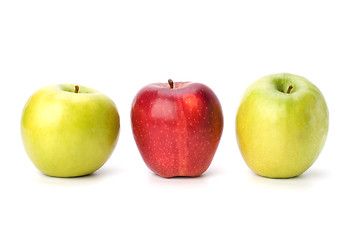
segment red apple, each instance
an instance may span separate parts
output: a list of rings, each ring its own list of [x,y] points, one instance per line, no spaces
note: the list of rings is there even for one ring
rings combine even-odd
[[[220,102],[212,90],[208,87],[200,83],[182,82],[173,83],[173,81],[169,79],[168,83],[157,83],[148,85],[140,90],[135,97],[132,104],[131,113],[131,119],[133,134],[138,148],[145,163],[152,171],[161,176],[168,178],[178,176],[187,176],[192,177],[199,176],[207,170],[212,161],[220,140],[223,128],[223,116]]]

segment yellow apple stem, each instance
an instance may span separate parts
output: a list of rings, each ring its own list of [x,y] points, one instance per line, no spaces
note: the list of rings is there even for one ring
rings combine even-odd
[[[286,93],[289,94],[291,91],[293,87],[291,84],[288,88]]]
[[[77,84],[75,87],[75,93],[78,93],[79,91],[79,86]]]
[[[174,88],[174,84],[172,79],[169,79],[168,82],[169,84],[171,89],[173,89]]]

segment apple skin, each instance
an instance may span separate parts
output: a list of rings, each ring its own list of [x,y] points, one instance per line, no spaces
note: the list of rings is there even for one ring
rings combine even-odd
[[[176,82],[173,89],[170,88],[169,84],[159,83],[147,85],[138,92],[133,101],[131,111],[131,121],[134,138],[141,155],[147,166],[155,173],[163,177],[167,178],[179,176],[194,177],[199,176],[207,170],[211,163],[219,143],[222,134],[223,126],[223,118],[222,109],[219,100],[210,88],[200,83],[180,82]]]
[[[303,173],[314,163],[321,151],[325,143],[328,131],[329,121],[329,115],[327,106],[324,97],[318,88],[305,78],[296,75],[284,73],[265,76],[254,83],[247,89],[242,98],[236,118],[236,129],[237,141],[242,155],[247,165],[257,174],[265,177],[274,178],[289,178],[297,176]],[[289,85],[293,86],[292,92],[286,93]]]
[[[114,102],[102,93],[92,89],[83,86],[79,86],[79,92],[75,94],[75,84],[62,84],[51,86],[43,87],[32,95],[27,102],[22,112],[21,125],[21,131],[24,147],[29,157],[37,168],[46,175],[56,177],[74,177],[87,175],[97,170],[107,161],[114,149],[117,143],[120,126],[120,120],[118,112]]]

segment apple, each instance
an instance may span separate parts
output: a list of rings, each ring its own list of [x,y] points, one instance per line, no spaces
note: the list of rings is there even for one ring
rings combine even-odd
[[[163,177],[167,178],[179,176],[194,177],[199,176],[207,170],[211,163],[219,143],[223,128],[223,116],[220,102],[212,90],[208,87],[200,83],[182,82],[173,82],[170,78],[168,83],[156,83],[148,85],[141,89],[134,98],[131,109],[131,125],[135,141],[142,157],[148,167],[155,173]]]
[[[300,76],[286,73],[267,75],[254,83],[244,92],[236,117],[236,129],[237,141],[242,155],[247,165],[257,174],[265,177],[274,178],[289,178],[297,176],[306,171],[315,161],[319,155],[325,143],[328,131],[329,119],[328,109],[324,98],[319,89],[308,80]]]
[[[43,87],[32,95],[27,102],[22,112],[21,125],[21,131],[23,143],[27,154],[34,164],[40,171],[49,176],[60,177],[73,177],[87,175],[99,169],[107,161],[114,149],[117,143],[120,126],[120,118],[116,107],[113,101],[102,93],[93,89],[72,84],[62,84],[51,86]]]

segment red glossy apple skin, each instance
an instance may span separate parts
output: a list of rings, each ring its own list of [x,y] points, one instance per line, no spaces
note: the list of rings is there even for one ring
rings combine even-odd
[[[178,176],[184,176],[195,177],[200,175],[206,171],[210,165],[219,143],[222,134],[223,126],[223,116],[220,102],[212,90],[208,87],[200,83],[180,82],[176,82],[172,90],[167,83],[150,84],[139,91],[133,101],[131,111],[131,119],[133,134],[138,148],[145,163],[152,171],[161,176],[167,178]]]

